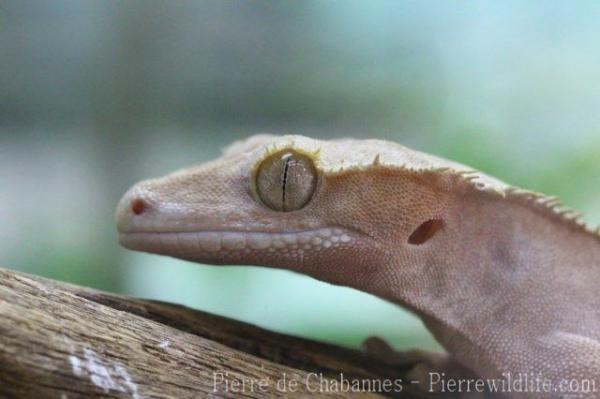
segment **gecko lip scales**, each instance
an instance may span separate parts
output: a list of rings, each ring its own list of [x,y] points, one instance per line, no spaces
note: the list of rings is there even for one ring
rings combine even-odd
[[[121,233],[118,238],[123,246],[133,249],[146,250],[153,252],[164,250],[183,252],[198,252],[209,253],[214,252],[249,251],[264,250],[273,252],[277,250],[303,250],[329,248],[349,243],[352,239],[350,235],[338,228],[322,228],[322,229],[285,233],[242,232],[226,231],[180,232],[137,232]]]

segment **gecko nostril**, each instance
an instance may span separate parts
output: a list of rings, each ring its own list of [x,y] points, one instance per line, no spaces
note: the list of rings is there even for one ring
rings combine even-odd
[[[139,215],[143,213],[146,210],[147,206],[146,202],[141,199],[138,198],[131,201],[131,210],[135,215]]]

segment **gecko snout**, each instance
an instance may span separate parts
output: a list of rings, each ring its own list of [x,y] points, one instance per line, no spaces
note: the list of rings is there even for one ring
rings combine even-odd
[[[116,213],[117,224],[120,232],[127,232],[143,228],[147,223],[151,223],[152,221],[147,214],[152,213],[153,204],[146,191],[138,187],[134,187],[134,188],[125,193],[119,202]]]

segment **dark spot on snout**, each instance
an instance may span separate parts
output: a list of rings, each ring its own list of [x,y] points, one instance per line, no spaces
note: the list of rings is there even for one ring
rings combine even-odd
[[[139,215],[143,213],[147,208],[147,203],[143,200],[138,198],[131,201],[131,210],[135,215]]]

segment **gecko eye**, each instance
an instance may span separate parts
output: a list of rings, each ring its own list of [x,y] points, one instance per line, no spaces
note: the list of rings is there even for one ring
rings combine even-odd
[[[257,193],[260,199],[264,204],[273,209],[279,211],[292,211],[300,209],[306,205],[312,197],[316,186],[317,174],[312,161],[309,157],[291,150],[285,150],[274,154],[265,159],[260,165],[256,177],[256,185]]]

